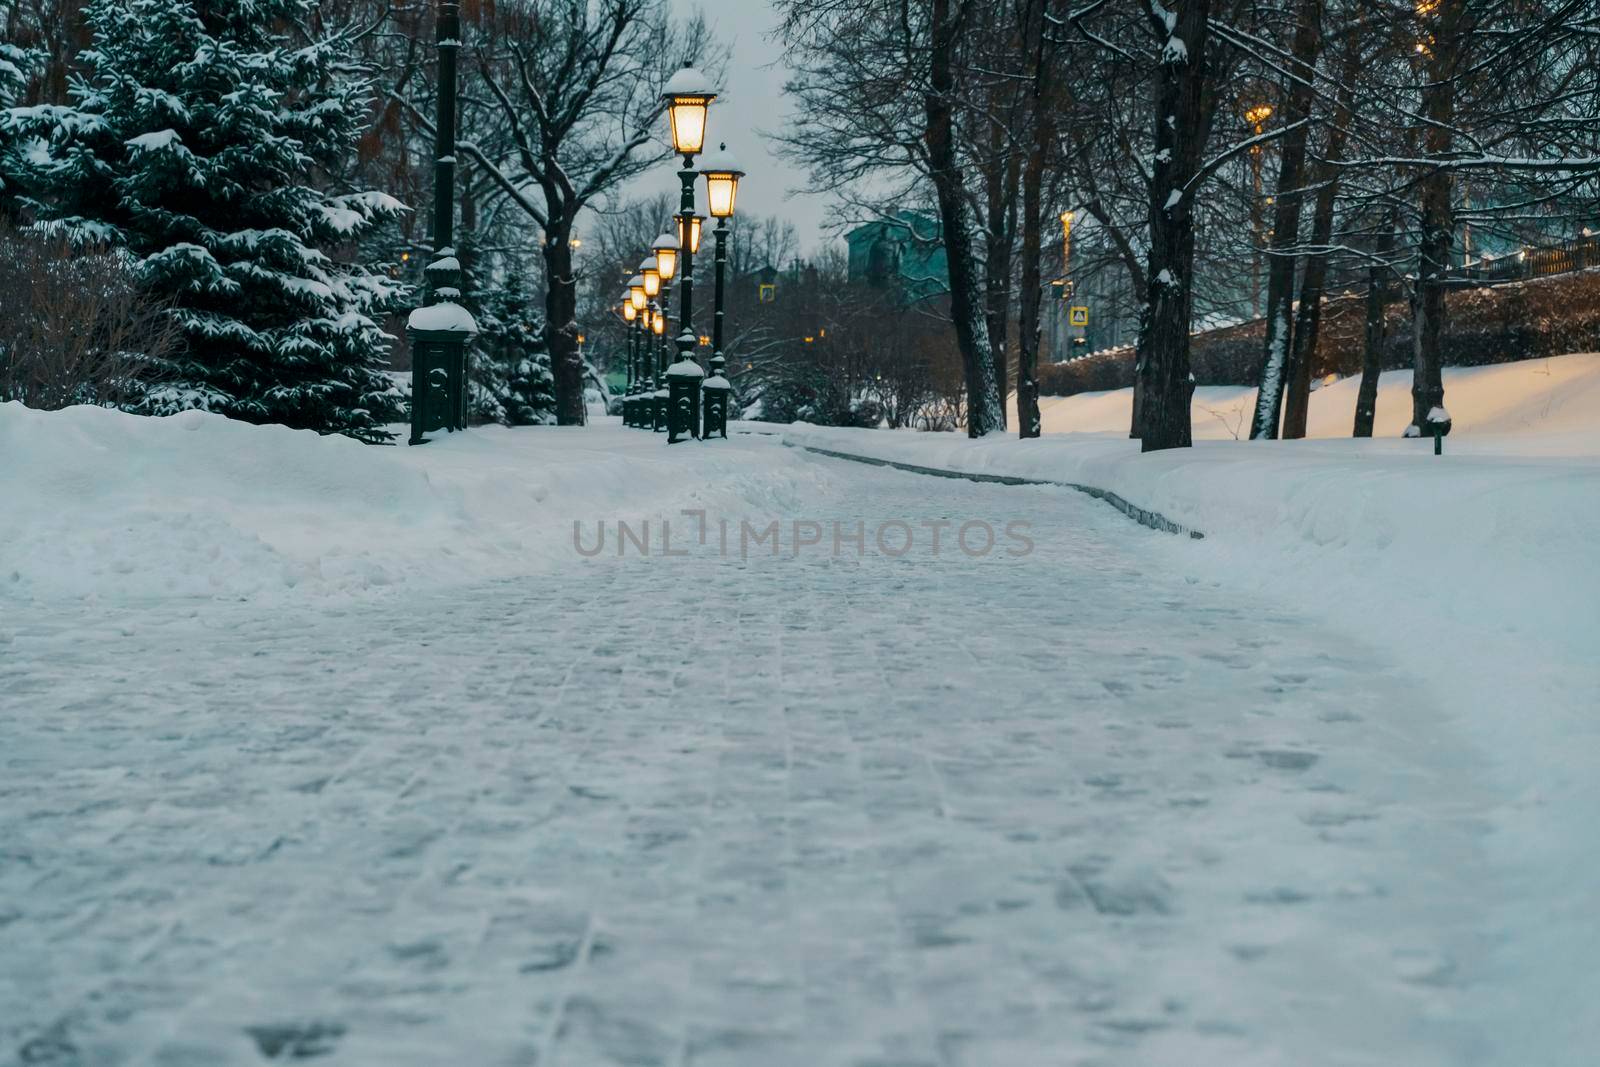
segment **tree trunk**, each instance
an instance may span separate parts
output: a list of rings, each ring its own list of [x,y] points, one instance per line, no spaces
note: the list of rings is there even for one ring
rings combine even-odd
[[[927,124],[926,140],[930,175],[938,202],[951,286],[951,307],[958,346],[962,355],[967,398],[967,424],[969,437],[979,437],[1004,428],[1003,409],[985,315],[983,281],[974,252],[974,238],[964,179],[956,153],[953,101],[955,89],[954,60],[956,43],[962,31],[969,0],[961,0],[952,12],[952,0],[932,0],[932,38],[930,56],[930,89],[924,101]]]
[[[1307,259],[1296,323],[1293,330],[1291,356],[1287,376],[1288,392],[1283,429],[1284,439],[1301,439],[1306,436],[1312,359],[1317,348],[1329,255],[1326,250],[1331,242],[1339,180],[1336,164],[1341,159],[1346,138],[1351,88],[1360,69],[1353,59],[1358,53],[1353,47],[1344,69],[1338,103],[1323,155],[1328,164],[1320,168],[1321,185],[1316,193],[1311,241],[1314,250]]]
[[[1151,4],[1152,17],[1167,35],[1162,48],[1155,113],[1155,160],[1150,187],[1150,236],[1145,305],[1142,313],[1136,367],[1139,388],[1137,432],[1145,452],[1192,445],[1191,402],[1194,384],[1190,370],[1190,330],[1192,321],[1194,237],[1192,205],[1195,191],[1188,187],[1197,174],[1209,126],[1206,53],[1210,0],[1191,0],[1179,9],[1173,26],[1162,26],[1159,5]]]
[[[569,242],[570,220],[553,218],[547,231],[543,254],[547,277],[546,298],[546,339],[551,361],[558,425],[584,425],[585,419],[583,363],[578,351],[576,313],[576,287],[572,264],[572,250]]]
[[[1049,90],[1049,59],[1045,56],[1042,31],[1045,0],[1037,0],[1027,8],[1028,42],[1034,61],[1029,117],[1032,125],[1032,138],[1022,176],[1022,257],[1017,385],[1018,437],[1025,439],[1041,436],[1037,368],[1041,345],[1042,257],[1044,224],[1042,199],[1045,165],[1054,135],[1054,117]]]
[[[1362,376],[1358,392],[1353,432],[1353,437],[1372,437],[1381,368],[1382,347],[1386,334],[1386,268],[1381,263],[1370,268],[1368,290],[1365,303],[1365,326]],[[1387,220],[1385,232],[1380,236],[1375,252],[1380,261],[1386,259],[1395,246],[1394,222],[1392,218]]]
[[[985,175],[986,211],[988,223],[985,234],[985,314],[996,377],[996,390],[1003,400],[1009,389],[1007,346],[1009,328],[1008,315],[1010,302],[1011,260],[1017,213],[1017,195],[1020,176],[1017,153],[1011,150],[1005,128],[997,121],[991,121],[990,157]]]
[[[1275,252],[1269,257],[1264,352],[1259,380],[1257,402],[1250,435],[1252,439],[1277,437],[1282,405],[1285,368],[1292,344],[1294,287],[1297,259],[1289,250],[1297,246],[1305,159],[1313,94],[1313,71],[1320,49],[1323,0],[1301,0],[1292,49],[1293,66],[1298,76],[1291,84],[1283,119],[1285,124],[1303,123],[1284,135],[1274,207],[1274,229],[1268,246]]]
[[[1432,436],[1436,423],[1442,433],[1449,433],[1450,419],[1443,405],[1440,340],[1445,315],[1444,278],[1448,269],[1454,229],[1452,171],[1441,167],[1423,177],[1421,185],[1421,236],[1413,320],[1414,363],[1413,416],[1405,436]],[[1453,148],[1452,125],[1455,113],[1455,73],[1463,0],[1445,0],[1444,11],[1425,57],[1421,108],[1429,124],[1424,137],[1424,155],[1435,160],[1447,155]]]

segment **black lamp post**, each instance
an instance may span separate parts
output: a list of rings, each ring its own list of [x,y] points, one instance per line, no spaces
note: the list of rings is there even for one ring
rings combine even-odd
[[[651,427],[656,433],[668,430],[670,388],[665,377],[668,370],[666,359],[667,347],[664,340],[666,317],[660,304],[652,301],[649,337],[656,386],[650,408],[652,419]]]
[[[654,391],[649,381],[648,368],[645,359],[645,342],[648,337],[648,304],[642,276],[636,274],[629,280],[627,289],[630,306],[634,309],[639,327],[636,345],[636,360],[639,368],[636,378],[635,426],[649,426],[648,413],[649,396]]]
[[[682,295],[679,332],[675,340],[679,357],[666,371],[669,398],[669,444],[699,433],[699,401],[704,372],[692,356],[696,341],[693,326],[693,261],[696,242],[690,239],[695,211],[695,180],[694,157],[703,151],[709,105],[717,95],[705,74],[687,66],[676,73],[663,88],[662,95],[668,115],[674,151],[683,157],[684,167],[679,173],[681,183],[679,272]]]
[[[658,398],[663,386],[658,365],[659,336],[664,328],[664,323],[658,326],[656,319],[662,316],[666,303],[658,264],[655,257],[651,256],[642,261],[638,269],[639,275],[644,281],[645,293],[649,303],[648,336],[650,343],[652,372],[655,376],[656,396],[652,398],[651,423],[654,429],[660,430],[664,424],[664,413],[656,410],[663,402]]]
[[[669,233],[661,233],[652,244],[652,259],[660,279],[660,305],[663,322],[660,333],[666,335],[670,323],[671,284],[678,272],[680,261],[680,242]],[[658,390],[656,430],[663,430],[667,424],[666,406],[670,392],[664,379],[659,379],[657,384],[662,387]],[[664,358],[657,373],[664,373],[661,369],[665,363]]]
[[[442,0],[436,29],[439,58],[438,116],[436,124],[433,237],[434,257],[425,270],[430,301],[415,310],[409,315],[407,329],[412,355],[412,400],[410,445],[426,443],[425,433],[439,429],[453,431],[466,428],[467,396],[467,344],[478,331],[472,315],[460,304],[461,266],[453,248],[454,162],[456,148],[457,62],[461,34],[458,4],[453,0]]]
[[[620,309],[625,324],[626,342],[626,363],[627,385],[623,401],[623,422],[625,426],[633,426],[635,418],[637,379],[637,311],[633,307],[625,292]]]
[[[715,229],[715,304],[712,341],[711,375],[703,382],[704,412],[702,440],[710,440],[714,434],[727,439],[728,410],[731,399],[731,384],[724,375],[726,360],[723,352],[726,260],[729,219],[733,216],[739,180],[744,174],[722,144],[717,152],[707,158],[701,170],[706,179],[709,214],[718,220]]]

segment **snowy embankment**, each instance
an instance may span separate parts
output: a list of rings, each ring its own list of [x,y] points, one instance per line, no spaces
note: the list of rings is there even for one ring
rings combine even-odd
[[[1474,438],[1489,434],[1499,439],[1489,444],[1497,452],[1512,448],[1525,455],[1531,449],[1556,453],[1566,450],[1587,451],[1590,447],[1581,440],[1565,443],[1564,435],[1600,432],[1600,354],[1588,353],[1473,368],[1446,368],[1446,403],[1458,431]],[[1127,433],[1131,415],[1131,389],[1039,399],[1044,433]],[[1197,388],[1191,413],[1195,440],[1230,440],[1247,437],[1255,400],[1254,386],[1213,386]],[[1350,438],[1360,379],[1346,378],[1311,392],[1307,427],[1309,438]],[[1382,374],[1374,432],[1377,437],[1399,437],[1411,418],[1411,371],[1395,371]],[[1008,416],[1015,427],[1015,396],[1008,403]]]
[[[275,599],[343,595],[454,584],[537,572],[573,560],[572,524],[677,516],[679,509],[703,507],[757,515],[781,509],[800,480],[815,480],[815,466],[791,455],[753,468],[740,451],[667,449],[661,436],[600,426],[574,430],[511,431],[493,427],[445,436],[421,448],[379,448],[308,432],[250,425],[196,412],[156,420],[88,407],[46,414],[7,402],[0,411],[0,599],[101,598],[120,601],[181,596]]]
[[[1409,409],[1409,373],[1384,375],[1374,440],[1351,440],[1348,433],[1357,383],[1341,382],[1312,395],[1311,441],[1253,442],[1231,440],[1229,411],[1248,412],[1251,390],[1201,389],[1196,401],[1194,449],[1144,455],[1126,437],[1128,392],[1046,400],[1044,439],[1024,442],[999,435],[975,442],[956,435],[788,427],[787,441],[927,466],[1090,484],[1205,533],[1203,542],[1149,534],[1173,568],[1331,620],[1372,643],[1377,656],[1416,675],[1491,758],[1502,798],[1490,842],[1506,873],[1504,921],[1490,931],[1511,986],[1540,1001],[1537,1014],[1506,1004],[1484,1006],[1509,1035],[1545,1048],[1593,1047],[1600,1038],[1600,1015],[1584,991],[1600,949],[1592,896],[1600,878],[1600,855],[1587,846],[1600,805],[1600,493],[1600,354],[1446,372],[1447,401],[1456,425],[1438,458],[1428,442],[1398,439]],[[1515,1032],[1554,1016],[1568,1031],[1543,1037]]]

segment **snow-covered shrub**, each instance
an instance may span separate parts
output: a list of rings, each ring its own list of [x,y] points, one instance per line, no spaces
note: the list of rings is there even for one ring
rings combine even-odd
[[[34,145],[21,180],[46,229],[83,246],[117,245],[136,257],[141,284],[156,298],[169,300],[183,341],[162,367],[165,380],[145,397],[144,409],[155,414],[196,407],[255,422],[274,422],[373,440],[388,439],[383,424],[400,420],[402,397],[384,373],[390,341],[371,317],[390,294],[390,279],[333,257],[373,227],[402,213],[404,205],[380,192],[328,192],[354,155],[371,99],[368,83],[352,74],[347,42],[338,32],[319,29],[315,0],[94,0],[84,13],[94,38],[71,85],[72,105],[11,109],[6,134]]]
[[[19,233],[0,223],[0,350],[0,401],[14,400],[35,408],[53,410],[76,404],[128,407],[141,403],[153,381],[153,367],[169,357],[180,338],[166,305],[149,297],[138,284],[127,254],[105,248],[74,248],[61,238],[48,239]]]

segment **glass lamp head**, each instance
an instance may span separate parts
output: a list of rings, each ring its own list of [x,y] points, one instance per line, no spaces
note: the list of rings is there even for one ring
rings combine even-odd
[[[711,216],[720,219],[730,218],[734,213],[738,183],[744,174],[723,143],[718,151],[709,155],[700,169],[706,180],[708,207]]]
[[[663,282],[670,283],[676,272],[676,267],[680,246],[678,239],[670,233],[663,233],[653,242],[652,249],[654,251],[660,277]]]
[[[692,156],[703,151],[709,105],[717,95],[708,78],[700,71],[686,66],[671,77],[662,90],[661,96],[666,108],[674,151],[680,155]]]
[[[692,254],[698,254],[701,240],[703,217],[696,212],[686,217],[682,214],[675,216],[678,228],[680,247],[687,247]]]

